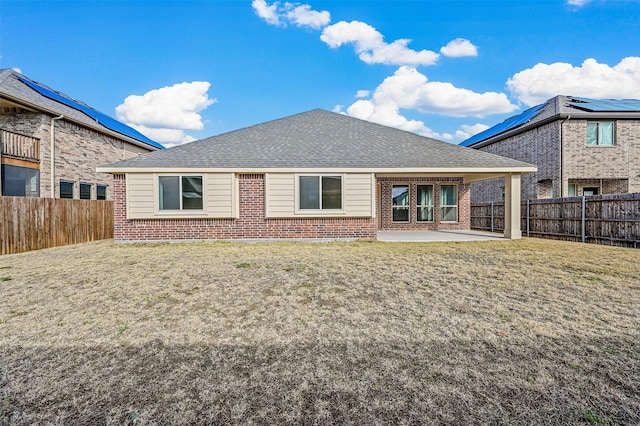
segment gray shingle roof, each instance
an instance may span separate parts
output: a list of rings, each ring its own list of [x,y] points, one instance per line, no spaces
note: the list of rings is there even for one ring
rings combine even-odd
[[[345,168],[378,169],[433,168],[439,169],[446,168],[531,168],[530,164],[424,137],[412,133],[323,110],[316,109],[171,148],[115,163],[104,167],[111,171],[121,168],[220,168],[240,170],[256,169]]]

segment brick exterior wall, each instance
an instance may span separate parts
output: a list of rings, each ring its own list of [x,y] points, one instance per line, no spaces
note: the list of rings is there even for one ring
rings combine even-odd
[[[36,134],[42,126],[46,116],[42,114],[33,112],[19,108],[0,108],[0,127],[6,130],[30,136],[38,137]]]
[[[550,197],[552,191],[556,194],[560,194],[560,120],[540,126],[532,130],[491,144],[477,149],[483,151],[537,165],[538,172],[523,175],[521,182],[521,194],[522,200]],[[471,203],[503,201],[502,197],[504,186],[503,178],[472,183],[471,188]],[[543,182],[539,186],[538,182]]]
[[[600,187],[602,194],[640,192],[640,120],[615,120],[615,147],[586,146],[587,119],[570,119],[560,126],[563,120],[558,120],[538,127],[520,134],[477,149],[530,163],[538,167],[538,172],[522,175],[522,200],[568,196],[568,183],[576,183],[580,196],[583,187]],[[495,179],[472,184],[472,203],[502,201],[503,179]],[[560,174],[560,161],[562,157],[563,165],[562,182]],[[561,132],[563,137],[562,155],[560,142]]]
[[[461,178],[401,177],[397,177],[378,177],[377,181],[380,185],[380,206],[379,211],[380,229],[385,230],[470,230],[470,185],[463,183]],[[440,222],[440,185],[456,184],[458,188],[458,222]],[[409,222],[392,222],[392,189],[393,185],[408,185],[410,197],[409,216]],[[417,185],[430,185],[434,185],[434,222],[423,222],[417,220]]]
[[[376,238],[377,223],[375,218],[315,218],[265,219],[265,199],[264,174],[239,174],[239,217],[234,219],[150,219],[128,220],[126,216],[126,184],[125,175],[115,175],[113,179],[114,207],[114,240],[119,241],[153,241],[176,240],[291,239],[305,238],[314,239],[343,239]]]
[[[137,156],[150,151],[62,119],[55,122],[55,198],[59,197],[59,180],[74,182],[74,198],[79,198],[79,191],[80,183],[88,183],[92,185],[91,199],[96,199],[96,185],[107,185],[107,198],[112,200],[112,175],[95,173],[96,167]],[[50,145],[51,116],[16,108],[0,109],[0,128],[40,139],[40,197],[50,197],[50,164],[51,160]]]
[[[640,192],[640,120],[615,120],[615,146],[586,146],[587,120],[571,120],[566,122],[564,126],[565,178],[569,180],[575,179],[596,180],[597,185],[583,185],[600,187],[600,179],[607,180],[618,180],[617,184],[602,183],[603,194],[610,194],[608,187],[614,190],[622,189],[623,181],[628,179],[627,186],[621,193],[634,192]]]

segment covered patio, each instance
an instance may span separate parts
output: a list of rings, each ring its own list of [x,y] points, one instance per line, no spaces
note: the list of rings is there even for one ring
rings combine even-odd
[[[520,239],[522,235],[521,226],[520,198],[521,192],[521,172],[508,172],[497,170],[470,170],[464,173],[381,173],[376,174],[378,226],[377,239],[387,241],[390,237],[394,241],[436,241],[475,240],[490,238],[501,238],[497,234],[484,235],[471,231],[470,200],[470,183],[499,178],[504,180],[505,225],[502,237],[506,239]]]

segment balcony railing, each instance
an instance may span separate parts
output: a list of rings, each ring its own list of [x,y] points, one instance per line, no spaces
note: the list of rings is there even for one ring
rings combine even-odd
[[[36,162],[40,162],[40,139],[0,129],[0,148],[2,156]]]

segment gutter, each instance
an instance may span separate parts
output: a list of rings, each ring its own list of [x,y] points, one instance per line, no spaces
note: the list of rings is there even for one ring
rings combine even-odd
[[[571,115],[568,115],[560,124],[560,148],[559,146],[560,154],[560,191],[560,197],[564,197],[564,183],[563,185],[564,179],[564,130],[563,128],[565,123],[571,119]],[[568,197],[568,191],[567,194]]]
[[[50,180],[51,186],[50,190],[51,198],[55,198],[55,150],[54,152],[55,146],[55,120],[59,120],[64,118],[64,115],[61,115],[57,117],[52,117],[51,121],[50,136]]]

